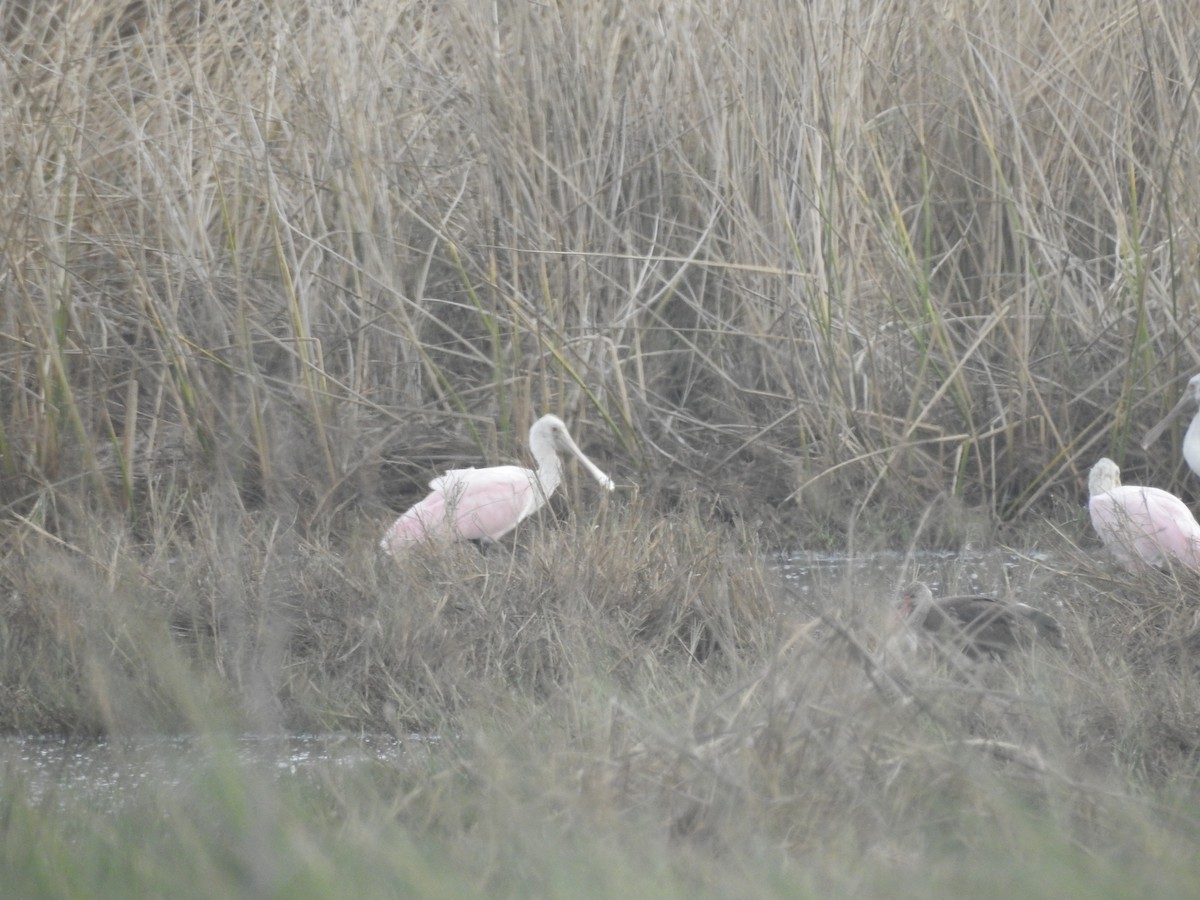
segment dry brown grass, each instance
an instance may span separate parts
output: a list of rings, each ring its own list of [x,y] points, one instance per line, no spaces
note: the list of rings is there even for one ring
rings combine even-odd
[[[485,555],[472,546],[418,548],[395,562],[375,558],[368,534],[346,536],[347,550],[299,534],[270,515],[234,511],[229,499],[212,504],[190,532],[139,544],[126,526],[90,529],[67,552],[44,536],[10,564],[4,634],[5,728],[109,732],[248,729],[423,732],[441,737],[429,782],[401,760],[374,813],[359,797],[326,799],[348,815],[403,815],[460,853],[482,841],[489,853],[532,852],[524,840],[511,845],[502,822],[515,818],[537,834],[551,822],[564,823],[559,840],[593,833],[654,843],[702,883],[715,886],[762,852],[775,864],[800,865],[828,889],[847,886],[844,853],[868,860],[860,878],[887,870],[913,877],[940,861],[980,852],[1021,855],[1040,828],[1092,854],[1162,852],[1195,828],[1188,812],[1198,747],[1194,575],[1132,579],[1060,534],[1057,552],[1047,558],[896,557],[809,574],[804,592],[771,569],[755,536],[724,524],[705,506],[665,516],[641,501],[581,508],[557,521],[552,508]],[[895,586],[920,573],[948,592],[979,571],[1011,595],[1055,611],[1067,633],[1066,651],[1047,647],[969,672],[937,662],[879,656]],[[1030,547],[1046,547],[1046,536],[1028,535]]]

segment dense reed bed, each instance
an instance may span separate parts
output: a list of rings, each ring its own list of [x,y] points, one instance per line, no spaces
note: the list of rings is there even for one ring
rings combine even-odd
[[[156,482],[232,482],[241,492],[297,506],[305,520],[356,504],[382,514],[447,462],[513,453],[536,413],[559,411],[640,484],[676,494],[695,481],[728,506],[843,539],[849,524],[946,494],[1006,521],[1043,508],[1052,493],[1078,494],[1081,472],[1102,452],[1163,484],[1178,470],[1163,446],[1149,459],[1132,443],[1196,367],[1196,206],[1195,26],[1186,7],[1160,2],[1082,10],[891,4],[758,4],[752,17],[735,3],[536,4],[109,2],[8,5],[5,13],[2,230],[2,452],[5,501],[25,513],[75,484],[136,515]]]
[[[1171,434],[1146,452],[1136,442],[1197,369],[1200,32],[1188,3],[1032,4],[629,2],[551,3],[93,0],[0,6],[0,664],[0,731],[79,736],[192,733],[215,749],[190,783],[132,786],[116,809],[31,793],[16,769],[0,773],[0,872],[6,896],[776,895],[1195,895],[1197,806],[1196,578],[1186,573],[1116,574],[1096,551],[1080,511],[1084,472],[1102,454],[1118,459],[1129,479],[1192,494]],[[553,411],[619,485],[609,496],[582,477],[497,548],[419,548],[392,562],[376,552],[382,528],[446,467],[521,459],[530,422]],[[1055,610],[1069,644],[966,675],[935,663],[879,661],[896,587],[920,574],[947,590],[974,574],[969,561],[915,556],[919,549],[991,549],[1000,541],[1021,555],[987,585]],[[435,735],[433,753],[305,779],[242,765],[224,737],[249,731]],[[899,553],[872,575],[850,566],[801,590],[767,562],[777,549]]]

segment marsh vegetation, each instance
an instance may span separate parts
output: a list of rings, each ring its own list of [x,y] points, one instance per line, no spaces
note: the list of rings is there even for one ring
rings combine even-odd
[[[96,0],[90,3],[6,3],[0,10],[0,254],[0,730],[81,738],[187,733],[213,750],[188,780],[130,785],[120,808],[32,790],[15,767],[0,774],[0,872],[7,896],[611,896],[1196,895],[1200,809],[1197,578],[1188,572],[1121,573],[1099,553],[1082,508],[1087,468],[1105,454],[1134,482],[1195,496],[1172,433],[1144,452],[1134,440],[1171,405],[1198,364],[1200,205],[1199,29],[1189,3],[983,4],[730,2],[448,3]],[[418,547],[391,562],[377,555],[381,531],[447,467],[523,460],[529,423],[554,412],[619,487],[610,495],[576,471],[549,506],[493,549]],[[1054,611],[1066,641],[969,674],[936,663],[879,663],[896,589],[919,576],[946,593],[977,575],[967,557],[917,565],[917,550],[1015,552],[986,588]],[[228,737],[251,732],[437,735],[432,753],[296,777],[242,763]],[[798,549],[895,560],[871,577],[850,566],[796,587],[770,559]]]

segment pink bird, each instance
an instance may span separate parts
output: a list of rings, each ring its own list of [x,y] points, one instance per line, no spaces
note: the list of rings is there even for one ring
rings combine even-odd
[[[1162,566],[1177,562],[1194,569],[1200,569],[1200,526],[1186,505],[1177,497],[1163,490],[1151,487],[1121,485],[1119,467],[1110,459],[1102,458],[1092,468],[1089,475],[1089,512],[1094,528],[1104,544],[1122,566],[1132,572],[1151,566]]]
[[[1143,449],[1147,449],[1162,433],[1178,414],[1190,405],[1200,406],[1200,375],[1195,375],[1190,379],[1184,392],[1176,404],[1159,423],[1155,425],[1146,433],[1141,442]],[[1184,459],[1193,472],[1200,476],[1200,409],[1197,410],[1185,433],[1182,445]]]
[[[470,540],[495,541],[513,529],[520,522],[543,506],[562,480],[562,463],[557,451],[571,452],[604,488],[612,490],[615,484],[575,444],[562,420],[547,414],[535,422],[529,432],[529,449],[537,464],[536,470],[510,465],[450,470],[430,483],[431,493],[399,517],[382,538],[381,547],[391,556],[408,545],[427,540]]]

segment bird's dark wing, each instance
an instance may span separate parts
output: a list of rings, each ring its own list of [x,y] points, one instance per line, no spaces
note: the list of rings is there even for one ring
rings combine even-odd
[[[1051,615],[1031,607],[1023,603],[1016,603],[1013,607],[1014,612],[1028,622],[1032,624],[1038,637],[1051,645],[1060,649],[1064,649],[1065,645],[1062,628],[1059,622]]]
[[[975,658],[986,656],[1002,656],[1021,642],[1018,626],[1011,607],[992,598],[983,596],[971,597],[947,597],[937,602],[935,610],[940,612],[943,620],[937,630],[946,638],[960,643],[964,652]],[[926,619],[927,624],[932,615]]]

